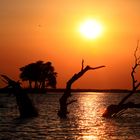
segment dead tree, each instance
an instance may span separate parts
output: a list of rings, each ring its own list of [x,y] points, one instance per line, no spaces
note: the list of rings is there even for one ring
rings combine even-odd
[[[10,91],[11,92],[13,93],[16,98],[17,105],[19,110],[20,116],[20,118],[27,118],[36,117],[38,116],[38,112],[31,100],[28,96],[27,93],[25,93],[20,85],[19,81],[17,82],[11,79],[7,76],[6,75],[2,75],[0,76],[4,79],[3,80],[7,85],[6,89],[7,88],[11,87],[9,88],[11,88]]]
[[[131,73],[132,83],[132,88],[129,94],[124,97],[118,104],[119,105],[115,105],[113,104],[108,106],[106,110],[103,114],[103,117],[115,117],[120,116],[123,112],[129,108],[140,108],[140,104],[136,104],[132,102],[127,102],[126,104],[127,99],[135,93],[136,93],[138,88],[139,88],[140,84],[140,82],[137,81],[135,77],[136,70],[137,70],[140,65],[140,56],[137,55],[138,50],[139,46],[139,40],[138,40],[136,48],[134,52],[134,60],[135,58],[134,67],[133,65]]]
[[[71,88],[72,84],[82,76],[89,70],[93,70],[98,69],[106,66],[102,66],[94,67],[94,68],[87,65],[84,69],[84,60],[82,60],[82,66],[81,71],[73,75],[68,81],[66,85],[66,88],[63,95],[62,96],[59,101],[60,105],[60,108],[58,112],[58,116],[61,118],[67,118],[68,111],[67,109],[68,105],[69,105],[74,102],[76,102],[76,100],[74,100],[68,101],[68,100],[71,95]]]

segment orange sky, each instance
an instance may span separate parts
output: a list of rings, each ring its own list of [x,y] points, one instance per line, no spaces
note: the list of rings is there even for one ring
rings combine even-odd
[[[25,0],[21,1],[17,0],[0,0],[0,73],[9,75],[13,78],[18,79],[19,72],[19,68],[29,63],[39,60],[48,61],[52,61],[55,68],[58,73],[58,82],[57,87],[64,87],[67,80],[75,73],[81,69],[81,60],[84,59],[86,64],[91,66],[106,65],[105,68],[95,71],[89,71],[80,79],[74,84],[74,88],[98,88],[102,89],[107,88],[131,88],[131,80],[130,73],[133,62],[133,53],[138,39],[140,39],[140,0],[117,0],[119,1],[111,0],[58,0]],[[78,31],[80,24],[88,18],[100,21],[104,28],[103,35],[94,40],[89,40],[83,37]],[[2,86],[2,82],[0,82],[0,86]]]

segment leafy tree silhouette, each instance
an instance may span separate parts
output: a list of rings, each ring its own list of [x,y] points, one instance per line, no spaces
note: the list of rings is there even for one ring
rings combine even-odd
[[[33,88],[33,82],[34,84],[34,88],[45,88],[51,86],[49,87],[56,88],[56,83],[57,85],[56,79],[57,73],[55,71],[54,67],[53,67],[51,62],[46,62],[46,63],[42,61],[36,61],[38,62],[27,64],[29,65],[25,65],[25,66],[20,68],[21,74],[20,72],[20,77],[22,80],[23,81],[28,81],[29,83],[29,87],[32,88]]]

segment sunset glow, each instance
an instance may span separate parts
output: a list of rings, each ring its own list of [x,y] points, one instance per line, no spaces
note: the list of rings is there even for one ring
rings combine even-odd
[[[102,30],[102,25],[98,22],[95,20],[88,20],[84,22],[83,22],[80,27],[80,33],[87,38],[92,39],[94,39],[98,37],[102,34],[103,28]]]
[[[140,0],[134,0],[129,1],[123,0],[119,1],[93,0],[78,1],[72,0],[68,1],[62,0],[49,1],[43,0],[38,0],[30,1],[26,0],[22,1],[16,0],[13,1],[9,0],[0,0],[0,17],[1,21],[0,24],[1,28],[0,33],[0,74],[6,74],[18,80],[19,78],[19,68],[27,64],[41,60],[45,62],[50,61],[52,62],[58,75],[57,80],[57,87],[61,88],[65,87],[66,81],[76,72],[81,68],[81,59],[85,60],[85,65],[95,66],[102,65],[107,65],[104,69],[86,74],[86,75],[73,85],[73,88],[85,88],[106,89],[118,88],[127,89],[131,88],[131,79],[130,74],[133,61],[133,54],[136,42],[140,37]],[[4,86],[2,81],[0,81],[0,87]]]
[[[121,140],[131,139],[135,140],[140,139],[140,94],[139,96],[140,85],[140,0],[0,0],[0,140],[12,139],[15,140],[21,139],[48,140],[112,140],[116,139]]]

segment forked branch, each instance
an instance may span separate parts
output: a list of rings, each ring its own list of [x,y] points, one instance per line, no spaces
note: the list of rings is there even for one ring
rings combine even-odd
[[[60,103],[60,108],[58,112],[58,116],[61,118],[66,118],[68,113],[67,108],[68,105],[76,101],[77,100],[72,100],[68,102],[67,99],[68,101],[68,99],[71,95],[71,88],[72,84],[82,76],[89,70],[93,70],[105,67],[106,66],[91,67],[87,65],[84,69],[84,60],[82,60],[82,66],[81,71],[73,75],[68,81],[66,85],[66,88],[64,93],[60,99],[59,101]]]
[[[120,111],[121,112],[124,111],[129,108],[140,108],[140,105],[138,104],[136,104],[132,102],[125,103],[129,97],[133,95],[136,92],[140,85],[140,82],[137,81],[135,77],[136,70],[137,70],[140,65],[140,56],[137,55],[139,47],[139,39],[137,42],[136,50],[135,48],[134,55],[134,67],[133,65],[131,73],[132,83],[132,88],[129,94],[124,97],[118,104],[119,105],[113,105],[113,104],[108,106],[106,110],[103,114],[103,117],[111,117],[118,116],[118,114],[121,115]]]

